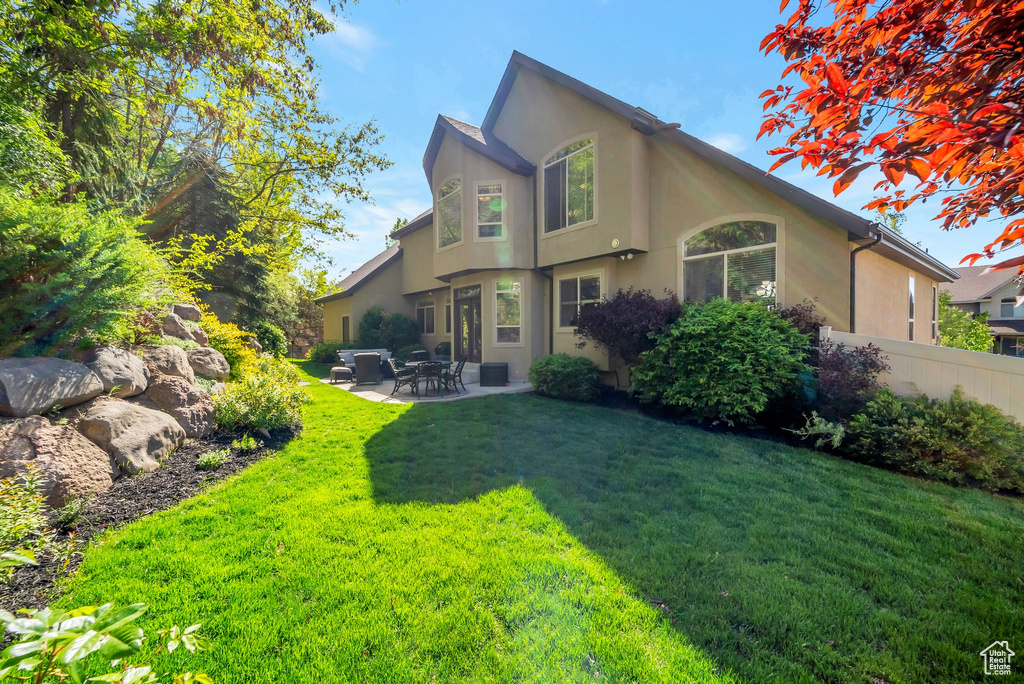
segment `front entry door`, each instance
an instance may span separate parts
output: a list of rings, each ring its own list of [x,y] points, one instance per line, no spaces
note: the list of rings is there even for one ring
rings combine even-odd
[[[455,360],[460,360],[464,358],[470,363],[480,363],[482,359],[482,339],[481,290],[479,286],[457,289],[455,295]]]

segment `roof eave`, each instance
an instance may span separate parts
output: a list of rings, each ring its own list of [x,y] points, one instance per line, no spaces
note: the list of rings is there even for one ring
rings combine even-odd
[[[432,170],[441,146],[445,134],[450,133],[462,144],[488,159],[508,170],[519,175],[528,176],[535,172],[536,167],[524,159],[511,159],[497,153],[484,144],[455,127],[443,115],[438,115],[432,134],[423,158],[423,167],[429,184],[433,187]],[[484,137],[491,137],[486,132]]]

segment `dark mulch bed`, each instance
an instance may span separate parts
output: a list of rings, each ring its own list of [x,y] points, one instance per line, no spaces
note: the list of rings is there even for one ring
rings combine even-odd
[[[97,495],[83,510],[73,530],[61,527],[53,514],[52,523],[60,542],[74,537],[80,552],[90,540],[103,537],[109,529],[174,506],[179,502],[200,493],[212,483],[232,475],[280,448],[298,433],[297,429],[284,428],[271,431],[269,439],[253,434],[264,446],[244,452],[231,446],[231,441],[241,438],[240,434],[218,431],[201,440],[189,440],[167,458],[159,469],[143,475],[118,479],[111,488]],[[18,567],[9,583],[0,586],[0,609],[12,611],[22,608],[36,609],[44,607],[59,595],[58,582],[76,570],[81,561],[81,553],[75,553],[64,567],[55,558],[39,557],[39,565]],[[229,447],[231,454],[225,463],[213,470],[200,470],[196,464],[200,453]]]

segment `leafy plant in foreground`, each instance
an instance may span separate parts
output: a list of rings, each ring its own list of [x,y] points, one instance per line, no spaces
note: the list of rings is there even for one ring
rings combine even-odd
[[[299,373],[292,364],[264,355],[258,357],[248,368],[241,379],[227,384],[224,390],[213,398],[216,409],[216,423],[225,429],[248,428],[267,430],[288,426],[298,426],[301,422],[301,408],[310,401],[309,395],[299,386]]]
[[[20,611],[21,617],[0,610],[0,620],[15,641],[0,654],[0,679],[34,683],[68,681],[78,684],[86,681],[86,673],[102,660],[109,663],[110,672],[87,680],[119,684],[152,684],[164,678],[148,664],[160,653],[173,653],[180,647],[190,652],[205,650],[206,642],[198,633],[199,624],[181,630],[176,626],[158,632],[158,646],[146,655],[142,654],[146,636],[142,629],[132,623],[147,611],[146,604],[134,604],[118,609],[109,603],[98,607],[88,606],[65,611],[50,609]],[[173,675],[174,684],[213,684],[208,675],[187,673]]]
[[[53,531],[49,529],[46,513],[47,507],[42,491],[45,480],[33,463],[28,463],[23,473],[19,476],[0,479],[0,553],[11,552],[22,549],[36,553],[46,550],[54,543]]]
[[[582,402],[594,401],[600,395],[601,373],[595,364],[588,359],[561,353],[540,358],[533,363],[529,371],[529,379],[537,393],[561,399]]]
[[[197,463],[197,467],[201,470],[215,470],[225,463],[230,456],[230,450],[226,448],[222,449],[203,452],[198,458]]]
[[[890,369],[882,350],[870,343],[865,347],[848,347],[844,344],[827,341],[819,347],[816,378],[817,406],[822,416],[830,420],[845,420],[863,408],[866,403],[876,395],[880,387],[879,375]]]

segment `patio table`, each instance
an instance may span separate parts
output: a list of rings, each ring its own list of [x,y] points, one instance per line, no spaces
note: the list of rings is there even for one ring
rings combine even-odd
[[[426,363],[437,363],[441,365],[442,374],[445,370],[450,370],[451,366],[453,365],[451,361],[409,361],[405,363],[405,368],[415,368],[418,370],[419,365]],[[443,383],[438,377],[437,390],[437,396],[443,399],[444,395]],[[425,395],[429,394],[429,389],[425,387],[424,392]]]

